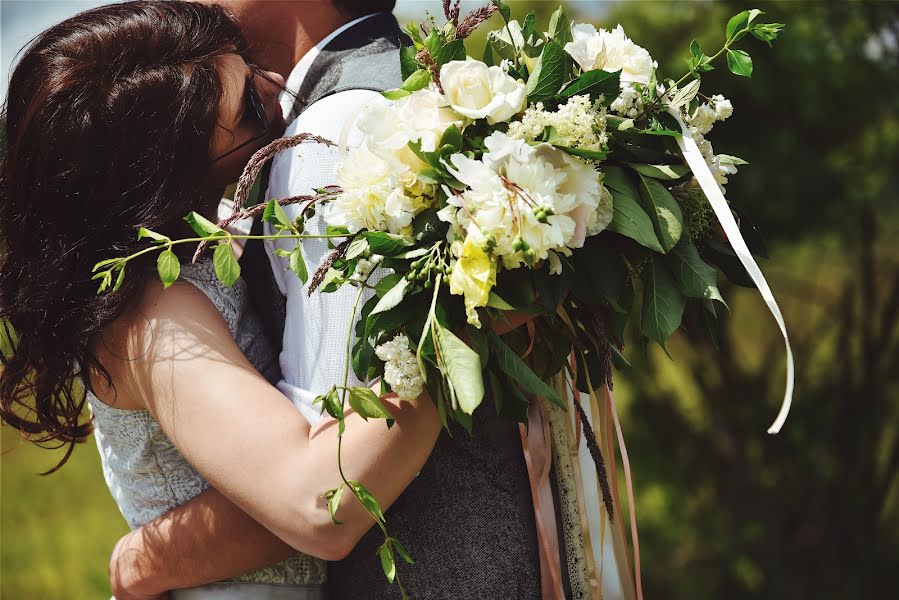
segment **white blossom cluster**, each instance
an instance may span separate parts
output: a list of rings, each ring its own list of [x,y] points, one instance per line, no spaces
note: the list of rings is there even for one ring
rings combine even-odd
[[[546,127],[553,127],[556,133],[555,144],[586,150],[601,151],[607,143],[605,108],[601,106],[597,108],[591,101],[588,95],[577,95],[572,97],[555,111],[546,111],[542,101],[527,109],[521,119],[510,124],[508,133],[511,138],[533,141],[543,135]]]
[[[703,103],[691,114],[687,114],[687,121],[692,136],[722,191],[727,183],[729,176],[737,173],[737,167],[730,162],[724,163],[715,155],[711,142],[705,137],[711,130],[715,123],[725,120],[733,114],[733,108],[732,103],[721,95],[715,95],[710,99],[712,103]]]
[[[423,393],[424,384],[415,355],[410,348],[410,342],[406,334],[398,334],[391,340],[380,344],[375,350],[377,357],[384,362],[384,379],[401,400],[413,400]]]
[[[622,85],[620,95],[610,104],[610,109],[614,112],[624,117],[631,118],[637,118],[641,113],[643,109],[643,102],[642,93],[632,84],[627,83]]]

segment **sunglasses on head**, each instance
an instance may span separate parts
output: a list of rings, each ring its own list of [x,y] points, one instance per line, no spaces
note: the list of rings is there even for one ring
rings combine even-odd
[[[253,76],[247,81],[244,96],[244,115],[253,119],[257,122],[262,131],[259,135],[254,136],[213,160],[213,162],[219,161],[249,145],[265,137],[268,133],[270,124],[265,109],[254,82],[255,79],[256,69],[252,68]]]

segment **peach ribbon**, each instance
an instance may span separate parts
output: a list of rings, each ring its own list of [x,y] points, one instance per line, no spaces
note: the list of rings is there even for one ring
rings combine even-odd
[[[541,582],[541,597],[545,600],[564,600],[561,569],[558,531],[551,485],[549,477],[552,459],[551,438],[547,409],[542,398],[535,398],[530,404],[528,411],[528,425],[519,424],[523,452],[526,463],[534,508],[540,564]]]

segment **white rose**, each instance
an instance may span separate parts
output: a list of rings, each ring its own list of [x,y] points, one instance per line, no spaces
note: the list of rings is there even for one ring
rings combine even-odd
[[[569,53],[584,71],[600,69],[611,72],[621,70],[621,81],[648,84],[652,70],[657,65],[646,50],[632,42],[625,34],[623,28],[619,25],[613,31],[598,30],[591,24],[577,24],[572,27],[573,41],[566,44],[564,49]]]
[[[440,81],[451,107],[460,114],[472,119],[486,118],[489,124],[506,121],[525,108],[527,95],[525,84],[511,77],[499,66],[488,66],[481,62],[469,58],[465,61],[452,61],[443,65],[440,71]]]

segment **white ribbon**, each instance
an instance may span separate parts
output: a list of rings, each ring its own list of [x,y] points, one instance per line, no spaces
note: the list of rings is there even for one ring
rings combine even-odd
[[[782,314],[769,286],[746,244],[727,202],[686,124],[676,110],[669,110],[681,127],[682,135],[676,139],[685,158],[695,177],[710,203],[735,253],[760,292],[765,303],[777,322],[783,336],[787,355],[787,367],[785,393],[779,413],[774,422],[767,431],[772,434],[778,433],[785,422],[790,410],[794,385],[794,363],[791,347]]]

